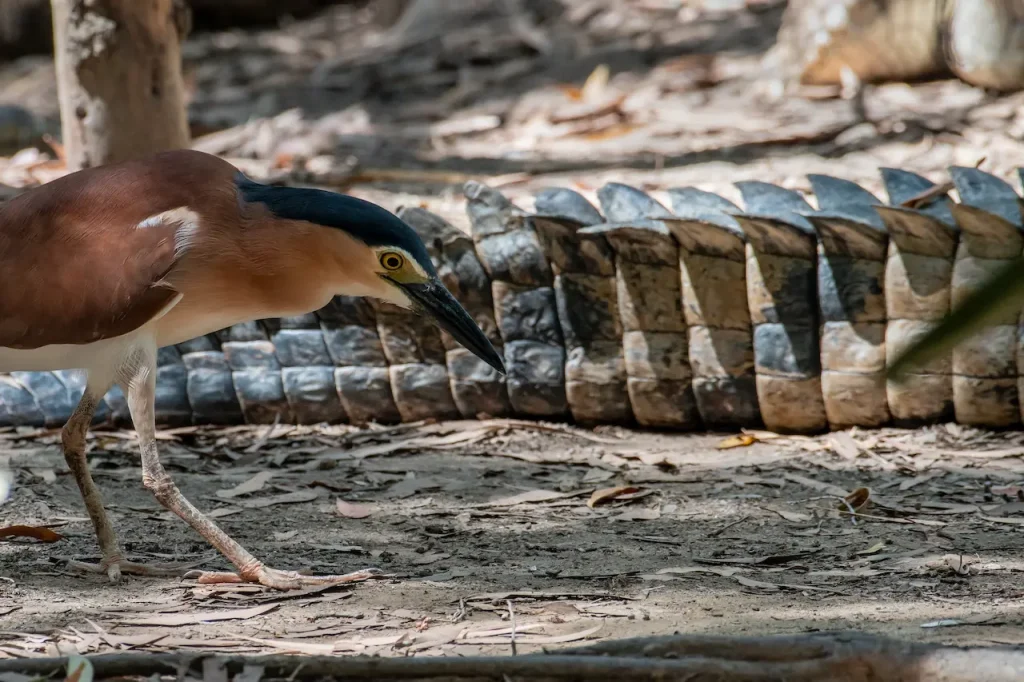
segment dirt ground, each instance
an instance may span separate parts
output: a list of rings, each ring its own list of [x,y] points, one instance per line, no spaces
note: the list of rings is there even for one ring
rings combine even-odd
[[[514,638],[519,652],[602,639],[676,632],[758,634],[854,629],[917,640],[968,643],[1024,643],[1024,433],[996,434],[948,425],[913,430],[847,431],[811,438],[752,433],[753,444],[737,446],[728,434],[663,434],[498,420],[415,425],[359,431],[350,427],[192,428],[163,432],[163,458],[186,496],[218,517],[227,531],[273,567],[330,574],[379,567],[388,577],[348,587],[285,594],[243,585],[205,586],[187,578],[126,578],[122,585],[67,569],[64,558],[97,559],[95,538],[52,431],[2,433],[0,451],[16,477],[0,523],[49,527],[63,537],[52,543],[12,537],[0,544],[0,656],[33,656],[125,650],[278,651],[399,655],[509,653]],[[131,559],[207,569],[229,568],[224,560],[144,491],[132,433],[100,431],[91,441],[90,463]]]

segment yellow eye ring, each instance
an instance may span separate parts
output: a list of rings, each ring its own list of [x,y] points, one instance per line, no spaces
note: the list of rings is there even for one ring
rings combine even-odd
[[[380,255],[379,261],[384,268],[389,271],[396,271],[400,269],[404,266],[405,260],[401,254],[394,252],[385,252]]]

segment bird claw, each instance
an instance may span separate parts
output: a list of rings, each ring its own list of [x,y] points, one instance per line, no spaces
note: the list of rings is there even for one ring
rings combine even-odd
[[[314,575],[303,575],[294,571],[282,571],[261,566],[242,575],[231,572],[217,572],[193,571],[186,574],[186,578],[195,578],[199,584],[255,583],[274,589],[283,591],[318,586],[352,583],[387,577],[379,569],[366,569],[347,574],[318,576]]]
[[[84,562],[67,558],[66,563],[69,568],[91,573],[106,574],[111,583],[117,584],[121,582],[124,575],[135,575],[151,577],[180,577],[184,574],[187,567],[164,567],[154,566],[132,562],[119,558],[105,559],[98,563]]]

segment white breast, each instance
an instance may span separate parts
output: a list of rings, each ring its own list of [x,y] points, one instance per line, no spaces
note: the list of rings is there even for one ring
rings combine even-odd
[[[54,344],[32,349],[19,349],[0,346],[0,372],[25,371],[46,371],[83,369],[98,374],[108,374],[112,380],[117,369],[133,349],[141,347],[155,347],[156,341],[154,326],[183,299],[179,293],[146,324],[127,334],[86,344]]]

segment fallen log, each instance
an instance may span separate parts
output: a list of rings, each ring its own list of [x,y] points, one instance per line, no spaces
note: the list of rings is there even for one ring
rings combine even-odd
[[[121,653],[89,657],[96,679],[174,674],[181,679],[191,671],[199,679],[204,668],[214,666],[233,676],[248,668],[258,667],[264,680],[316,680],[324,678],[385,681],[516,679],[543,681],[586,680],[672,680],[734,682],[1008,682],[1020,680],[1024,671],[1024,649],[1008,647],[958,647],[902,641],[855,632],[835,632],[763,637],[693,636],[680,635],[619,640],[549,653],[501,657],[378,657],[294,656],[290,655],[222,656],[188,653],[157,654]],[[0,660],[0,672],[40,676],[59,676],[68,663],[66,658]]]

